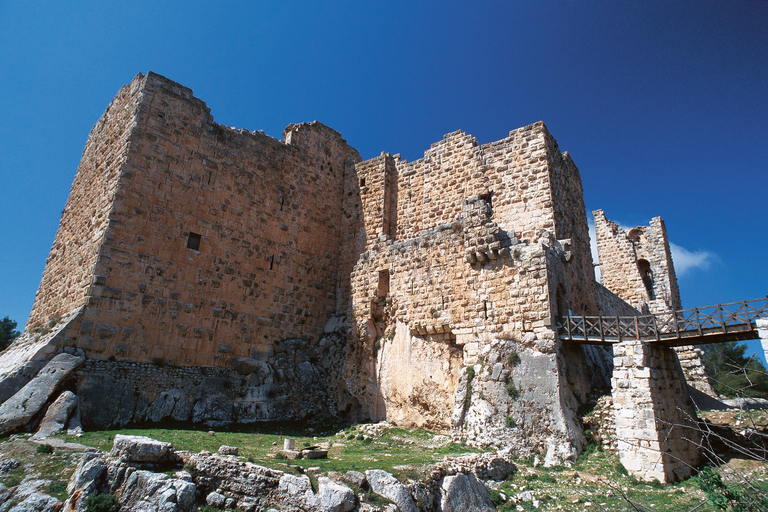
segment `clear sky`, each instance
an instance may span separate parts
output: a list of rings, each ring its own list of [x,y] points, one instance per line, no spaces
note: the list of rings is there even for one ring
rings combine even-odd
[[[768,206],[768,1],[494,1],[232,1],[30,2],[4,0],[0,2],[0,240],[0,314],[25,324],[88,133],[119,88],[139,72],[155,71],[187,86],[209,105],[217,122],[279,136],[288,123],[318,120],[338,130],[367,159],[387,150],[413,161],[444,134],[461,128],[485,143],[505,137],[509,130],[542,120],[580,168],[588,211],[603,208],[609,218],[627,226],[645,224],[657,214],[666,220],[685,308],[768,295]]]

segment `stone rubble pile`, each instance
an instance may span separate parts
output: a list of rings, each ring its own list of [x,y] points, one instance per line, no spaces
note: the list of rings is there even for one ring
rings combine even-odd
[[[44,480],[26,480],[11,493],[0,485],[0,510],[12,512],[85,512],[88,497],[111,493],[118,500],[121,512],[196,512],[199,502],[222,509],[237,509],[247,512],[293,511],[300,512],[491,512],[495,509],[483,480],[505,480],[516,470],[508,455],[487,453],[451,458],[428,468],[425,479],[407,484],[399,481],[391,474],[379,469],[371,469],[364,472],[350,471],[345,474],[332,472],[313,481],[307,474],[291,474],[238,460],[236,456],[204,451],[198,454],[176,452],[171,444],[140,436],[116,435],[110,454],[91,449],[86,450],[67,487],[69,498],[63,503],[41,491],[51,482]],[[382,506],[365,502],[365,493],[375,493],[392,502]],[[1,461],[3,468],[12,468],[19,463],[10,459]],[[237,447],[222,446],[220,452],[232,453]],[[8,503],[11,496],[16,505],[9,509]],[[167,473],[174,468],[173,477]]]

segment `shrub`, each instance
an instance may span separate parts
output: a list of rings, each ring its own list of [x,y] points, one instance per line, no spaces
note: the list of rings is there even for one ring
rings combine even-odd
[[[66,499],[67,495],[66,491],[67,483],[66,481],[58,480],[60,481],[55,481],[48,485],[47,490],[47,494],[63,500]]]
[[[36,448],[36,453],[43,454],[52,454],[54,451],[52,445],[48,444],[39,444]]]
[[[506,386],[506,390],[509,396],[513,399],[517,398],[518,394],[518,391],[515,386],[513,382],[510,380]]]
[[[112,494],[102,494],[98,495],[92,495],[87,497],[85,501],[85,508],[86,512],[118,512],[120,506],[116,497]]]
[[[507,415],[505,419],[505,421],[506,427],[510,428],[514,428],[517,426],[515,421],[514,420],[511,416]]]
[[[517,352],[514,351],[510,352],[510,353],[507,358],[507,362],[509,366],[514,367],[518,365],[521,361],[520,357]]]

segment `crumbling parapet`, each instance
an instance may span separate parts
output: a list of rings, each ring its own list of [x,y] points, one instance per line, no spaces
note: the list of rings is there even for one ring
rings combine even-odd
[[[612,391],[618,451],[622,463],[630,474],[644,481],[658,480],[663,483],[681,480],[691,475],[701,456],[701,433],[697,428],[695,411],[687,390],[686,383],[674,350],[659,344],[651,344],[635,340],[628,340],[614,346],[614,369],[612,381]]]

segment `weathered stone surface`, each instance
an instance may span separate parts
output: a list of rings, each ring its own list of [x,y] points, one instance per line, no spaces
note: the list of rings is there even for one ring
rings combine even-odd
[[[226,502],[226,496],[214,491],[210,493],[206,496],[206,504],[212,506],[216,507],[223,508]]]
[[[195,484],[171,478],[167,475],[143,470],[139,470],[132,473],[122,486],[119,499],[122,509],[133,511],[147,511],[190,512],[197,509],[194,503],[195,491]]]
[[[685,377],[679,365],[675,351],[666,346],[633,340],[627,340],[614,346],[614,374],[612,390],[618,453],[622,463],[631,475],[646,481],[657,480],[663,483],[686,479],[698,463],[702,453],[700,440],[702,433],[698,427],[695,409],[688,395]]]
[[[57,499],[45,494],[39,493],[33,493],[16,505],[10,508],[8,512],[54,512],[58,510],[60,503]]]
[[[396,478],[386,471],[374,469],[365,471],[366,478],[372,491],[393,501],[402,512],[417,512],[417,508],[414,499],[406,486],[398,481]]]
[[[4,458],[0,460],[0,478],[3,478],[9,474],[12,470],[19,466],[19,462],[15,459],[11,458]]]
[[[355,496],[353,491],[347,487],[336,482],[326,477],[320,477],[318,480],[318,493],[314,501],[319,509],[323,511],[334,512],[347,512],[352,511],[355,507]]]
[[[67,490],[69,497],[65,503],[64,508],[65,512],[84,512],[85,508],[85,499],[89,496],[97,493],[106,485],[107,471],[107,465],[105,461],[98,453],[92,452],[86,452],[67,485]]]
[[[168,460],[174,453],[173,447],[170,443],[158,441],[145,436],[135,436],[119,434],[115,436],[111,456],[116,457],[123,462],[138,462],[143,463],[147,462],[154,463]]]
[[[349,420],[394,418],[400,424],[450,428],[473,445],[512,447],[522,454],[546,450],[548,464],[572,461],[584,445],[577,409],[607,385],[607,350],[562,346],[558,341],[558,319],[568,314],[635,314],[643,310],[672,311],[680,302],[664,225],[659,218],[628,232],[594,214],[606,286],[596,283],[579,169],[540,122],[512,130],[506,138],[484,145],[463,131],[448,133],[414,162],[386,153],[366,161],[335,131],[317,122],[288,125],[281,140],[215,123],[208,107],[187,88],[151,72],[123,87],[91,132],[52,249],[24,339],[77,308],[83,309],[60,327],[60,346],[74,345],[92,360],[74,381],[83,421],[102,428],[171,418],[211,425],[340,415]],[[697,350],[679,349],[680,363],[695,386],[706,387]],[[16,367],[32,358],[20,342],[9,349]],[[51,356],[57,344],[36,347],[34,357]],[[7,388],[26,378],[20,372]]]
[[[56,356],[28,383],[8,400],[0,406],[0,433],[8,433],[22,428],[27,425],[42,408],[59,385],[72,371],[84,361],[83,357],[63,353]]]
[[[461,473],[455,475],[444,477],[441,487],[442,492],[441,503],[442,512],[462,512],[466,511],[481,512],[494,512],[496,509],[485,486],[472,475],[468,475]]]
[[[218,448],[218,453],[222,455],[230,455],[237,456],[238,454],[238,448],[233,446],[223,445]]]
[[[63,431],[66,427],[71,416],[77,405],[77,396],[70,391],[64,391],[48,408],[45,415],[38,428],[37,432],[32,439],[43,439],[49,436]]]

